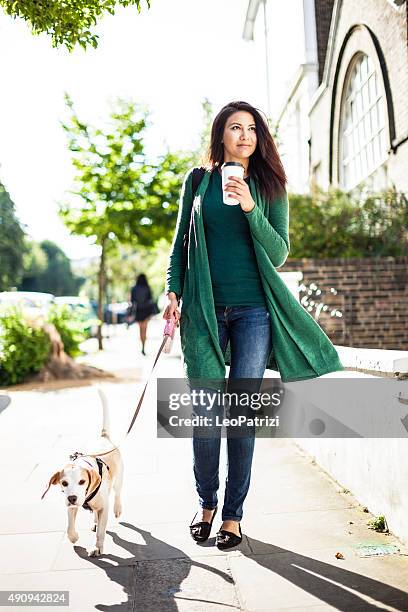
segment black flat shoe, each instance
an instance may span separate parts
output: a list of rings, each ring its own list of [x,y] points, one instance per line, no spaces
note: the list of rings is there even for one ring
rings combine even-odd
[[[197,511],[190,525],[190,533],[193,539],[198,542],[203,542],[207,540],[210,534],[214,518],[217,512],[217,506],[214,510],[211,522],[203,521],[198,522],[193,524],[193,522],[198,513]]]
[[[240,536],[238,536],[233,532],[221,529],[216,535],[216,544],[219,550],[224,550],[239,545],[242,541],[242,533],[240,523],[239,528]]]

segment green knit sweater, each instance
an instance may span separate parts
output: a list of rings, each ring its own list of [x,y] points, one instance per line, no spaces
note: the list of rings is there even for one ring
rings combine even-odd
[[[215,169],[212,173],[203,203],[203,217],[210,270],[215,306],[265,306],[266,304],[248,221],[246,214],[239,205],[230,206],[223,203],[222,179],[219,172]],[[249,183],[249,178],[245,180]]]
[[[248,222],[252,241],[263,243],[274,266],[279,267],[283,265],[287,258],[290,249],[289,238],[289,205],[287,195],[283,198],[278,198],[272,203],[268,203],[268,219],[257,205],[248,213],[244,213],[245,218]],[[190,218],[192,209],[192,171],[190,170],[185,177],[181,193],[178,214],[174,236],[168,260],[165,292],[173,291],[180,297],[182,296],[185,271],[183,264],[183,235],[189,231]],[[212,173],[207,173],[206,182],[210,185]],[[243,212],[240,206],[234,206],[234,210],[238,208]],[[190,240],[195,240],[193,232]],[[206,199],[206,190],[203,198]]]

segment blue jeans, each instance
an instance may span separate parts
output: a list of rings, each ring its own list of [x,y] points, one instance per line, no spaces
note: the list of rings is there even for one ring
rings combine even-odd
[[[228,383],[228,391],[232,390],[236,379],[255,379],[250,390],[257,393],[261,385],[271,348],[270,316],[266,307],[240,306],[236,307],[217,307],[216,312],[220,347],[224,354],[229,340],[231,351],[231,362]],[[246,427],[246,436],[234,435],[233,428],[227,427],[227,439],[228,471],[222,515],[222,520],[230,520],[241,521],[243,513],[243,504],[249,489],[255,438],[255,427]],[[219,486],[220,427],[208,437],[193,435],[193,467],[200,506],[209,509],[217,507],[217,493]],[[231,404],[230,410],[232,418],[234,408]]]

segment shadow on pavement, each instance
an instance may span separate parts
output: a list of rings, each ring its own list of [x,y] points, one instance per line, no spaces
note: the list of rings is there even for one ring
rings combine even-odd
[[[2,393],[0,393],[0,413],[8,407],[11,402],[11,398],[7,395]]]
[[[385,610],[381,605],[392,606],[398,610],[404,611],[408,610],[408,593],[382,582],[336,566],[246,536],[251,551],[262,550],[262,554],[252,554],[248,556],[261,566],[281,576],[288,581],[321,600],[322,603],[330,605],[340,611],[359,611],[363,612]],[[379,605],[372,604],[362,599],[359,594],[369,597],[379,602]],[[349,589],[357,592],[352,594]]]
[[[137,544],[125,540],[116,533],[108,530],[107,534],[111,536],[114,543],[130,553],[135,558],[126,560],[126,566],[123,562],[123,558],[109,554],[105,554],[98,558],[88,557],[86,550],[82,547],[74,547],[79,556],[105,571],[108,579],[120,585],[128,598],[127,602],[112,605],[96,604],[94,609],[113,612],[120,611],[141,610],[145,612],[178,612],[177,599],[185,599],[177,594],[182,591],[181,584],[188,576],[192,567],[197,567],[210,573],[215,574],[230,584],[234,584],[232,577],[227,573],[186,556],[183,551],[153,536],[150,532],[126,522],[120,521],[121,525],[137,532],[144,538],[144,544]],[[148,558],[146,554],[150,547],[160,548],[160,559]],[[211,591],[209,588],[209,600],[188,597],[188,600],[205,604],[218,604],[211,597]],[[232,610],[238,609],[235,605],[231,605]],[[223,607],[228,607],[228,603],[223,603]],[[111,565],[112,561],[119,565]]]
[[[136,544],[125,540],[113,532],[107,531],[115,543],[133,556],[124,567],[123,558],[112,555],[104,555],[100,558],[88,558],[90,562],[105,571],[109,579],[121,585],[128,598],[127,602],[110,606],[102,604],[95,605],[95,609],[103,611],[135,610],[169,612],[178,611],[177,600],[184,599],[205,604],[215,604],[237,610],[237,606],[226,602],[214,601],[215,596],[211,588],[210,574],[217,575],[233,587],[235,581],[228,573],[186,556],[183,551],[154,537],[150,532],[126,522],[120,522],[123,526],[135,531],[144,537],[144,544]],[[317,598],[324,604],[333,606],[336,610],[360,612],[387,610],[389,606],[402,611],[408,610],[408,593],[375,579],[363,575],[245,536],[248,546],[239,550],[242,554],[301,589]],[[200,580],[200,592],[208,592],[208,598],[194,597],[194,589],[187,590],[186,598],[178,594],[186,591],[180,587],[194,566],[209,573]],[[160,559],[149,557],[149,548],[160,549]],[[75,547],[80,556],[87,556],[85,550]],[[214,545],[214,537],[205,542],[205,546]],[[361,596],[372,598],[376,603],[366,602]],[[221,557],[216,555],[210,559],[215,562]],[[245,548],[252,552],[244,553]],[[262,550],[261,554],[252,551]],[[118,565],[112,566],[112,561]]]

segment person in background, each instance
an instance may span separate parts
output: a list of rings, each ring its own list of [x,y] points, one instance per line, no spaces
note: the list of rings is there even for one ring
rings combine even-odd
[[[135,285],[131,288],[130,297],[132,318],[139,324],[140,339],[142,344],[142,354],[146,356],[145,347],[147,332],[147,328],[150,317],[159,312],[157,305],[153,299],[150,287],[145,274],[142,273],[137,276]]]

